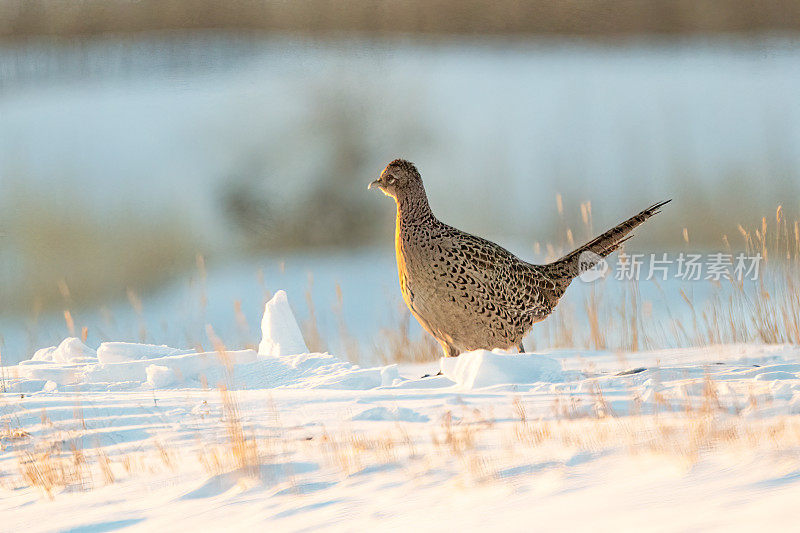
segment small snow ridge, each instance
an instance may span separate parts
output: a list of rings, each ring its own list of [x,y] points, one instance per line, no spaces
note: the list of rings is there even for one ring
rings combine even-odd
[[[544,356],[533,354],[509,354],[499,350],[492,351],[482,350],[463,353],[458,358],[442,358],[440,362],[442,373],[463,388],[470,389],[509,384],[530,384],[540,382],[558,383],[564,381],[564,374],[559,361]]]
[[[111,383],[123,381],[133,381],[146,382],[155,387],[165,387],[169,385],[194,387],[199,385],[199,381],[204,380],[214,386],[227,378],[225,370],[226,366],[234,367],[255,361],[258,355],[252,350],[241,350],[239,351],[191,353],[125,361],[121,362],[90,365],[84,369],[82,380],[85,383]],[[143,351],[149,350],[148,345],[143,345]],[[136,351],[132,346],[130,351]]]
[[[261,326],[262,330],[262,339],[258,348],[258,355],[282,356],[300,354],[309,352],[293,313],[289,305],[287,296],[285,291],[279,290],[266,304]]]
[[[772,371],[760,373],[755,376],[755,380],[760,381],[790,380],[798,379],[797,375],[793,373],[784,371]]]
[[[96,353],[99,363],[117,363],[138,360],[193,353],[193,350],[181,350],[164,345],[159,345],[141,344],[122,342],[104,342],[98,348]]]
[[[409,408],[395,406],[390,408],[380,406],[365,410],[349,419],[356,421],[387,421],[410,422],[427,422],[431,419],[427,416],[419,413]]]
[[[363,369],[351,363],[343,362],[326,354],[311,354],[318,357],[304,360],[304,366],[307,370],[304,382],[309,387],[325,389],[354,390],[365,390],[385,386],[391,386],[399,377],[398,365]]]

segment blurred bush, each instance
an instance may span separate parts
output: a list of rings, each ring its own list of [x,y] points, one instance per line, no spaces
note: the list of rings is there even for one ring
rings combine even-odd
[[[417,122],[404,121],[403,105],[412,105],[406,98],[394,99],[392,106],[379,99],[382,90],[345,77],[329,80],[325,87],[311,87],[306,113],[287,131],[281,132],[280,138],[250,136],[230,175],[223,180],[219,196],[223,212],[247,251],[289,250],[313,247],[350,248],[371,244],[390,233],[389,224],[394,219],[386,213],[393,209],[366,186],[392,158],[417,151],[429,140],[423,126]],[[385,152],[387,146],[400,152]]]
[[[190,267],[194,262],[197,246],[194,237],[180,219],[167,213],[159,215],[123,207],[111,208],[107,205],[100,208],[82,200],[78,194],[65,191],[55,194],[39,194],[21,184],[4,187],[0,207],[0,316],[55,307],[59,305],[80,307],[99,302],[106,303],[110,297],[119,299],[125,297],[126,289],[145,290],[156,286]]]

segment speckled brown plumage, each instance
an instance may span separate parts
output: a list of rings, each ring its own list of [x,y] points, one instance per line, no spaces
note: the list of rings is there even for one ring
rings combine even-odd
[[[665,201],[652,206],[555,262],[544,265],[527,263],[497,244],[454,228],[438,220],[431,211],[420,175],[413,163],[399,159],[391,162],[370,186],[376,186],[395,199],[397,208],[395,241],[399,280],[404,301],[422,326],[441,344],[446,355],[453,356],[468,350],[518,347],[522,350],[522,339],[535,323],[544,319],[551,313],[572,280],[585,268],[616,250],[633,229],[658,212]]]

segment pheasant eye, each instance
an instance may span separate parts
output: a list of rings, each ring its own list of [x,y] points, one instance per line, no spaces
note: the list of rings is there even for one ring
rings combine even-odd
[[[389,176],[387,179],[387,183],[391,185],[395,183],[396,179],[395,180],[394,176]]]

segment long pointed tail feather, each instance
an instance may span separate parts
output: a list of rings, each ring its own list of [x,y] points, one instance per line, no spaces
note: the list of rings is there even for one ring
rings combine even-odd
[[[660,208],[671,201],[671,199],[654,204],[651,206],[559,259],[544,266],[546,272],[564,291],[572,280],[580,274],[582,268],[591,268],[600,260],[618,249],[621,244],[632,237],[629,233],[648,219],[660,212]],[[584,254],[584,252],[591,252],[591,254]]]

